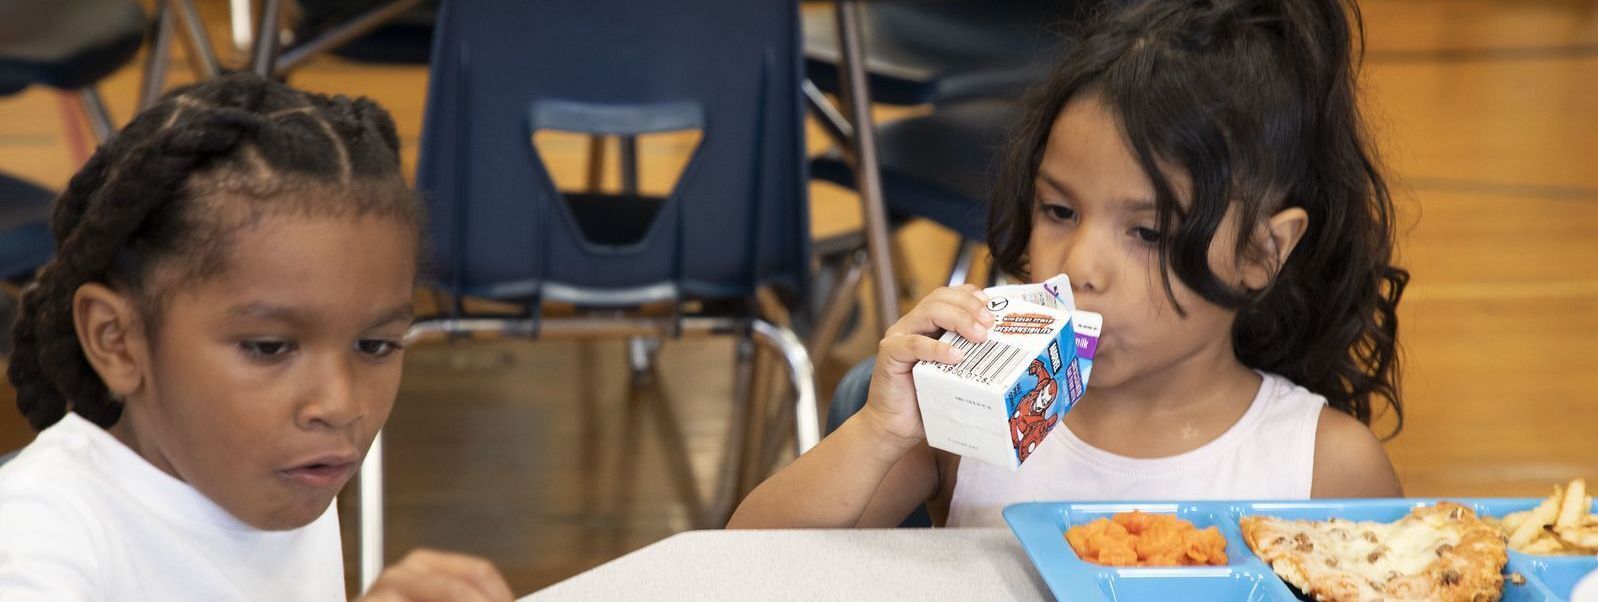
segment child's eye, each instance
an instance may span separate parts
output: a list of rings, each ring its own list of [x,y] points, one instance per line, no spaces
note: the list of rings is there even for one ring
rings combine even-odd
[[[375,339],[365,339],[357,342],[357,347],[360,352],[367,355],[378,358],[385,357],[403,348],[401,344],[395,341]]]
[[[1162,237],[1161,233],[1154,229],[1138,227],[1133,229],[1131,233],[1145,243],[1150,244],[1158,243]]]
[[[272,359],[290,352],[294,350],[294,344],[287,341],[258,340],[260,341],[241,341],[238,345],[245,354],[253,359]]]
[[[1070,221],[1076,217],[1076,212],[1068,206],[1057,204],[1041,203],[1040,206],[1042,212],[1051,219],[1059,221]]]

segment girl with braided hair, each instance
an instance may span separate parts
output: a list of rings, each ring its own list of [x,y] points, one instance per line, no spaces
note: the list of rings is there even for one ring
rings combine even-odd
[[[947,526],[1001,526],[1004,506],[1032,500],[1166,500],[1400,496],[1399,481],[1370,423],[1384,411],[1401,427],[1396,308],[1409,274],[1392,263],[1393,207],[1356,102],[1356,44],[1362,36],[1359,9],[1351,0],[1135,0],[1113,3],[1071,38],[1054,73],[1026,99],[991,196],[988,238],[997,265],[1014,277],[1036,281],[1067,273],[1077,306],[1104,316],[1091,386],[1016,472],[934,450],[927,445],[910,370],[919,361],[958,363],[962,353],[936,339],[947,330],[981,343],[993,324],[975,288],[937,290],[890,329],[880,345],[866,406],[819,445],[751,493],[731,520],[734,526],[890,526],[925,503],[935,523]]]
[[[242,73],[175,90],[98,150],[58,198],[51,221],[57,252],[24,291],[8,373],[22,413],[40,435],[0,472],[0,600],[332,600],[346,597],[335,496],[358,467],[393,405],[401,376],[401,340],[412,319],[411,302],[419,255],[421,208],[400,173],[398,138],[391,118],[372,101],[306,93]],[[382,574],[368,597],[389,600],[510,600],[509,590],[491,564],[466,556],[422,551]]]

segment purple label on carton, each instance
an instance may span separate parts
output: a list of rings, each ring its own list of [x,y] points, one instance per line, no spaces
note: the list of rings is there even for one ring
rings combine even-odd
[[[1075,343],[1078,356],[1084,358],[1091,358],[1095,357],[1098,337],[1093,337],[1080,334],[1075,335]]]

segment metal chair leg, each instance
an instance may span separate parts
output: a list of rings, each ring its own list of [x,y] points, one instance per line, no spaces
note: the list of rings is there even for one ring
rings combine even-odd
[[[729,421],[723,455],[712,499],[711,521],[714,526],[724,526],[744,494],[743,470],[746,465],[745,447],[749,430],[747,423],[753,407],[756,345],[748,329],[738,336],[735,345],[734,403]]]
[[[812,115],[816,117],[824,132],[838,145],[847,147],[854,134],[854,128],[836,107],[812,81],[805,79],[800,86]]]
[[[862,33],[863,9],[858,0],[838,0],[836,8],[841,55],[840,61],[846,76],[840,78],[840,91],[847,100],[848,112],[853,128],[851,155],[863,209],[864,224],[873,271],[873,289],[878,315],[878,332],[884,331],[899,319],[899,299],[893,274],[892,254],[887,217],[878,162],[875,127],[872,121]]]
[[[790,329],[778,327],[764,320],[755,320],[752,325],[757,338],[780,353],[788,365],[790,378],[796,393],[795,407],[795,440],[797,454],[803,454],[820,442],[820,434],[813,365],[801,339]]]
[[[104,101],[96,86],[92,85],[79,90],[80,100],[98,143],[103,144],[115,133],[116,129],[114,122]]]
[[[221,71],[214,47],[195,6],[192,0],[166,0],[170,7],[176,9],[187,34],[185,39],[188,58],[197,78],[206,79],[217,77]]]
[[[136,110],[141,112],[153,106],[159,99],[164,91],[168,58],[175,27],[173,12],[165,2],[158,2],[155,7],[156,29],[145,60],[143,82],[142,80]]]
[[[281,12],[281,0],[264,0],[251,61],[251,70],[263,77],[274,77],[278,52],[279,23]]]
[[[657,359],[661,345],[661,339],[650,337],[630,337],[628,341],[627,349],[629,366],[631,374],[631,381],[634,386],[641,386],[649,384],[654,381],[655,369]]]
[[[364,459],[359,474],[360,493],[359,498],[359,537],[360,541],[359,556],[360,592],[367,592],[384,567],[383,470],[383,433],[379,431]]]
[[[813,362],[823,362],[835,342],[838,334],[856,303],[856,297],[868,260],[863,250],[850,257],[844,272],[834,285],[818,315],[807,348]]]
[[[768,425],[771,413],[769,409],[775,396],[770,392],[774,376],[773,364],[777,361],[772,352],[763,345],[756,344],[752,368],[752,381],[748,406],[742,426],[745,430],[742,446],[737,449],[739,471],[735,499],[742,499],[768,476],[760,467],[759,455],[770,435]]]

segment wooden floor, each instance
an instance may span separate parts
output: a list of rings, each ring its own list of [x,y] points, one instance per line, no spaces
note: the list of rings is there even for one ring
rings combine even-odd
[[[1415,280],[1400,310],[1408,414],[1404,432],[1387,445],[1409,494],[1455,496],[1546,495],[1552,481],[1598,475],[1598,183],[1598,4],[1574,1],[1368,0],[1364,5],[1369,35],[1364,98],[1393,176],[1404,222],[1401,253]],[[628,387],[624,348],[617,343],[497,342],[414,348],[388,434],[388,556],[422,545],[483,553],[501,566],[517,592],[531,591],[683,529],[706,527],[732,410],[731,345],[711,340],[667,344],[657,388]],[[59,189],[76,167],[74,109],[55,92],[37,89],[0,100],[0,168]],[[295,73],[291,83],[310,89],[373,96],[394,113],[413,163],[426,77],[424,69],[364,66],[328,58]],[[917,224],[901,234],[913,277],[922,293],[940,281],[953,255],[953,237],[933,226]],[[848,192],[818,184],[812,190],[816,232],[837,232],[858,225],[858,206]],[[665,137],[642,148],[646,186],[666,183],[692,142]],[[828,394],[841,368],[872,352],[874,339],[861,331],[821,358],[821,391]],[[541,140],[560,178],[580,178],[582,145],[574,139]],[[116,115],[127,118],[136,89],[137,69],[128,69],[102,86]],[[32,437],[15,413],[0,411],[0,450],[22,446]],[[224,39],[221,1],[200,3],[218,40]],[[813,129],[811,147],[825,147]],[[178,60],[175,79],[187,77]]]

